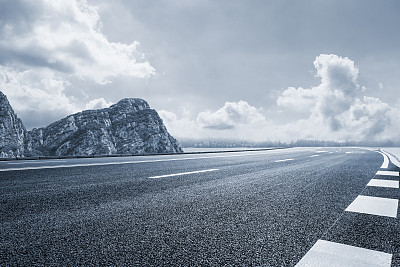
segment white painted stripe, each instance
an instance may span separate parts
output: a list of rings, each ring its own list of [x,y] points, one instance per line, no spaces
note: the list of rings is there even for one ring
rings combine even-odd
[[[30,160],[32,161],[16,162],[10,162],[6,163],[9,165],[13,165],[30,164],[39,164],[48,163],[52,163],[67,162],[66,160],[62,160],[46,161],[42,161],[38,160],[40,161]]]
[[[344,153],[348,154],[352,154],[352,152],[348,152],[350,151]]]
[[[379,171],[375,174],[378,175],[394,176],[399,176],[399,172],[397,171]]]
[[[10,168],[0,169],[0,172],[14,171],[29,170],[48,169],[65,168],[82,167],[99,166],[116,165],[135,164],[144,163],[163,162],[174,161],[195,160],[200,159],[223,158],[237,157],[250,156],[254,156],[267,154],[271,154],[272,150],[267,152],[250,153],[246,153],[238,152],[238,154],[212,156],[190,157],[184,158],[160,159],[154,160],[130,161],[118,162],[92,163],[82,164],[60,165],[44,166],[30,167],[14,168]]]
[[[321,155],[311,155],[313,156],[309,156],[312,157],[319,157]]]
[[[154,179],[169,177],[178,176],[193,174],[203,173],[207,172],[211,172],[219,170],[220,169],[209,169],[207,170],[201,170],[197,171],[187,172],[172,174],[156,176],[149,177],[149,178]]]
[[[348,245],[328,241],[322,240],[318,240],[314,245],[300,261],[296,266],[299,267],[315,267],[319,266],[324,267],[344,267],[342,266],[350,267],[354,266],[363,267],[369,267],[373,266],[378,267],[391,267],[392,254]]]
[[[273,161],[276,163],[281,162],[292,161],[295,159],[281,159],[283,160],[279,160]]]
[[[360,195],[346,208],[345,211],[361,213],[374,215],[391,217],[395,218],[397,217],[398,199],[394,199],[375,197]]]
[[[329,152],[329,154],[333,154],[335,152]]]
[[[371,179],[367,186],[381,187],[394,188],[399,188],[399,181],[391,180],[375,179]]]
[[[327,153],[329,151],[316,151],[316,153]]]
[[[384,160],[380,168],[382,169],[383,167],[384,169],[388,168],[389,162],[388,156],[381,152],[377,152],[380,153],[384,158]]]

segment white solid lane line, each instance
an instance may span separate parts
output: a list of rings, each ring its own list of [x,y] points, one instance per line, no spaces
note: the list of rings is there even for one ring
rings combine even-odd
[[[397,171],[379,171],[375,174],[378,175],[394,176],[399,176],[399,172]]]
[[[149,178],[154,179],[169,177],[178,176],[193,174],[209,172],[217,171],[220,169],[210,169],[206,170],[203,170],[187,172],[172,174],[156,176],[149,177]]]
[[[10,165],[14,165],[27,164],[39,164],[48,163],[52,163],[67,162],[66,160],[62,160],[46,161],[37,161],[31,160],[33,161],[23,162],[10,162],[6,164]]]
[[[395,218],[397,217],[398,199],[394,199],[375,197],[360,195],[346,208],[345,211],[361,213],[374,215],[391,217]]]
[[[292,161],[295,159],[281,159],[283,160],[279,160],[273,161],[276,163],[281,162]]]
[[[309,157],[319,157],[321,155],[312,155]]]
[[[384,160],[380,168],[382,169],[383,167],[384,169],[388,168],[389,162],[388,156],[381,152],[377,152],[380,153],[384,158]]]
[[[375,179],[371,179],[367,186],[381,187],[394,188],[399,188],[399,181],[391,180]]]
[[[250,156],[254,156],[267,154],[271,154],[271,150],[266,152],[250,153],[245,153],[225,155],[211,156],[194,157],[180,158],[164,159],[150,160],[134,161],[116,162],[94,163],[81,164],[61,165],[44,166],[32,167],[12,168],[0,169],[0,172],[12,171],[31,170],[46,169],[67,168],[80,167],[101,166],[114,165],[135,164],[144,163],[163,162],[174,161],[195,160],[200,159],[223,158],[237,157]]]
[[[318,240],[314,245],[300,261],[296,266],[298,267],[315,266],[333,267],[334,266],[340,267],[345,266],[366,266],[387,267],[391,267],[392,254],[348,245],[328,241],[322,240]]]

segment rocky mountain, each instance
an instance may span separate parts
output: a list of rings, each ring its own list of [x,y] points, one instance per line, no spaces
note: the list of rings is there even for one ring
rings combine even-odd
[[[53,123],[46,127],[31,130],[27,132],[8,104],[10,111],[7,116],[0,115],[0,122],[3,122],[0,134],[7,137],[3,147],[8,149],[1,149],[3,157],[26,156],[61,156],[115,154],[140,154],[173,153],[183,152],[179,144],[168,132],[157,112],[149,107],[146,101],[136,98],[126,98],[108,108],[96,110],[88,110],[74,114]]]
[[[31,147],[30,137],[21,120],[17,116],[11,106],[6,96],[0,91],[0,157],[19,157],[23,156],[26,152],[30,153]]]

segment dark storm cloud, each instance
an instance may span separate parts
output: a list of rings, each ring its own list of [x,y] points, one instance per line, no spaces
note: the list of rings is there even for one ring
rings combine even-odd
[[[0,46],[0,65],[10,65],[15,66],[18,70],[18,66],[31,67],[45,67],[61,72],[69,73],[73,72],[73,67],[64,61],[58,60],[53,60],[48,57],[49,51],[45,49],[38,47],[31,47],[30,51],[22,50],[18,51],[5,48]]]

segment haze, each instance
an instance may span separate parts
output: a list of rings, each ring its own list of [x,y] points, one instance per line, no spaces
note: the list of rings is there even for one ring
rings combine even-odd
[[[178,138],[188,137],[195,138],[218,137],[252,140],[280,140],[315,139],[341,141],[400,141],[398,124],[400,107],[397,84],[400,73],[400,16],[400,3],[396,1],[154,1],[105,1],[99,0],[77,1],[16,1],[2,0],[0,14],[0,90],[6,94],[15,110],[28,128],[44,126],[71,113],[83,110],[106,107],[125,97],[141,97],[159,112],[171,134]]]

